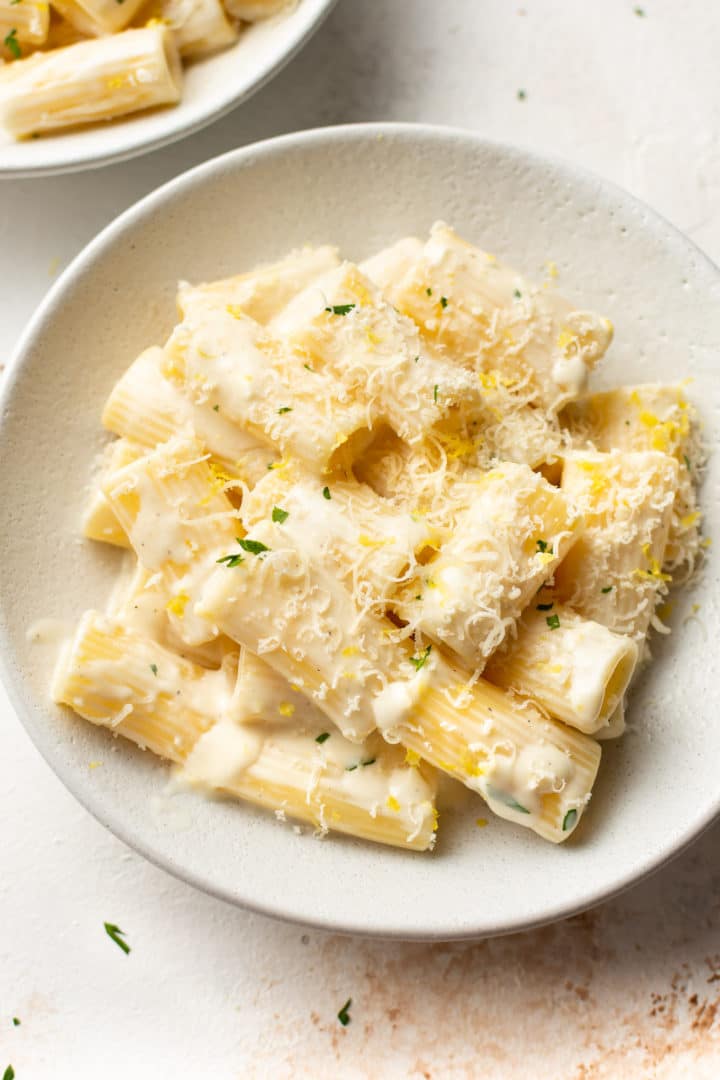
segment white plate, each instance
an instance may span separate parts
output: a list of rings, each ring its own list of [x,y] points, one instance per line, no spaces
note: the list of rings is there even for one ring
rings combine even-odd
[[[13,140],[0,128],[0,178],[48,175],[91,168],[127,159],[171,143],[200,129],[222,116],[251,95],[280,71],[312,35],[335,4],[337,0],[299,0],[295,8],[245,28],[236,44],[216,54],[184,66],[184,85],[182,99],[178,105],[62,134],[18,142]]]
[[[423,233],[438,216],[529,274],[541,277],[546,259],[557,263],[560,288],[576,301],[606,313],[616,325],[616,338],[599,379],[602,384],[693,376],[688,392],[700,405],[712,441],[719,428],[720,273],[692,244],[635,199],[595,177],[564,164],[460,132],[416,126],[370,125],[298,133],[237,151],[190,171],[145,199],[106,229],[62,275],[23,338],[5,389],[0,447],[2,534],[0,650],[8,691],[28,731],[57,774],[98,819],[157,864],[217,895],[259,911],[339,930],[413,938],[444,938],[497,934],[556,919],[603,900],[667,861],[712,821],[719,811],[720,725],[717,720],[719,600],[718,555],[711,550],[702,588],[676,605],[673,636],[655,641],[656,662],[633,694],[627,738],[607,746],[592,806],[572,840],[558,848],[495,818],[483,831],[473,825],[482,803],[443,816],[437,849],[433,855],[408,854],[335,837],[320,842],[242,804],[209,801],[198,795],[162,797],[168,773],[158,761],[48,703],[51,655],[26,640],[26,630],[37,618],[76,618],[85,607],[103,604],[117,568],[117,553],[79,539],[79,520],[92,460],[101,442],[99,410],[114,381],[144,345],[162,340],[173,324],[175,280],[219,277],[274,257],[301,243],[334,242],[356,260],[405,233]],[[720,523],[720,456],[714,455],[702,495],[711,535]],[[701,612],[682,625],[691,602],[701,603]]]

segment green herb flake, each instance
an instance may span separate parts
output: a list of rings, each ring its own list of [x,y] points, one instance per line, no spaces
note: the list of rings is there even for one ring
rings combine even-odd
[[[156,677],[158,674],[158,669],[157,665],[153,663],[153,664],[149,665],[152,672]]]
[[[276,523],[284,523],[287,519],[290,513],[276,506],[272,509],[272,521]]]
[[[422,596],[421,594],[417,594],[414,599],[417,601],[421,601],[422,600]]]
[[[12,1020],[13,1026],[17,1027],[21,1025],[21,1020],[17,1017],[13,1017]]]
[[[426,289],[426,295],[430,297],[433,295],[432,288],[428,287]]]
[[[551,602],[546,604],[540,604],[536,605],[536,610],[541,611],[550,611],[555,603]]]
[[[414,362],[416,363],[419,361],[420,357],[421,356],[417,355],[414,358]]]
[[[213,411],[218,412],[219,412],[219,404],[215,404],[213,407]]]
[[[516,811],[525,814],[530,814],[530,810],[521,804],[509,794],[497,788],[493,785],[488,783],[485,790],[488,797],[495,800]]]
[[[237,541],[242,549],[247,552],[260,557],[271,550],[261,542],[250,539],[244,538],[243,539],[237,538]]]
[[[307,363],[306,362],[303,366],[303,367],[310,372],[315,373],[313,368]]]
[[[13,6],[21,2],[21,0],[10,0],[10,5]]]
[[[229,554],[217,559],[217,562],[221,564],[226,564],[228,568],[235,568],[244,562],[244,558],[242,554],[238,553],[233,554]],[[240,538],[236,537],[236,542],[241,545],[243,543]]]
[[[563,819],[562,828],[563,833],[573,828],[576,822],[578,814],[577,810],[573,808],[567,811]]]
[[[337,1015],[337,1018],[343,1027],[347,1027],[351,1019],[348,1011],[352,1003],[352,999],[350,997],[339,1011]]]
[[[687,469],[690,470],[691,468],[691,464],[689,459],[687,455],[684,454],[683,457],[684,462]]]
[[[548,626],[552,630],[557,630],[560,626],[560,620],[558,614],[554,614],[546,617],[546,622]]]
[[[292,407],[286,406],[284,406],[278,409],[278,415],[282,415],[292,411]]]
[[[131,950],[129,946],[122,938],[126,934],[119,927],[112,923],[105,922],[104,927],[107,934],[125,954],[129,954]]]
[[[635,15],[639,17],[645,17],[646,13],[642,7],[636,6],[633,10]]]
[[[3,1080],[14,1080],[15,1076],[15,1072],[12,1065],[8,1065],[3,1075]]]
[[[448,304],[448,300],[446,296],[441,296],[440,300],[441,306],[443,309],[447,308]]]
[[[332,498],[329,487],[325,486],[322,491],[322,495],[326,500],[330,500]]]
[[[328,740],[330,736],[330,732],[324,732],[320,734],[315,738],[316,743],[321,744]]]
[[[438,399],[438,384],[435,384],[433,394],[434,401],[437,405]]]
[[[432,645],[428,644],[422,651],[414,656],[410,657],[410,661],[414,666],[416,671],[420,671],[427,661],[432,649]]]
[[[347,303],[349,304],[334,305],[325,308],[325,311],[332,314],[340,316],[346,316],[356,307],[356,303]]]
[[[346,771],[354,771],[358,768],[358,764],[357,763],[346,768],[345,772]]]
[[[374,764],[376,762],[376,758],[373,758],[366,761],[361,762],[361,766],[363,767],[367,767]]]
[[[607,594],[612,591],[613,587],[612,585],[608,585],[610,586],[606,586],[601,589],[601,593],[606,594]]]
[[[20,59],[22,55],[21,47],[17,39],[17,28],[12,28],[4,39],[4,44],[6,47],[12,54],[15,59]]]
[[[543,553],[548,553],[548,542],[543,539],[538,539],[536,542],[538,552]]]
[[[516,289],[514,291],[514,295],[515,299],[519,299],[518,300],[522,298],[522,294],[520,290]]]
[[[527,98],[527,93],[525,89],[521,88],[517,90],[517,100],[521,101],[525,101]]]

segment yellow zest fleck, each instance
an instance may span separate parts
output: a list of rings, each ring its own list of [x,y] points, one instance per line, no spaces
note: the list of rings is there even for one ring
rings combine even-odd
[[[577,343],[577,339],[575,334],[565,328],[562,328],[557,338],[557,346],[564,351],[567,351],[569,346]]]
[[[706,537],[706,538],[702,540],[700,546],[703,548],[708,548],[710,547],[712,543],[712,539],[710,537]]]
[[[161,370],[163,375],[167,378],[173,381],[180,382],[184,381],[184,371],[176,364],[174,360],[168,358],[163,362]]]
[[[642,410],[639,415],[639,419],[644,426],[651,428],[655,426],[659,423],[658,417],[654,414],[646,410]]]
[[[241,306],[236,304],[228,304],[226,307],[226,311],[234,318],[240,320],[245,316],[245,312]]]
[[[454,764],[443,759],[439,759],[438,763],[438,767],[446,771],[450,772],[454,771]]]
[[[359,678],[355,672],[345,670],[341,674],[341,678],[346,680],[353,681]],[[392,634],[392,631],[387,632]]]
[[[463,756],[463,767],[465,772],[468,776],[475,777],[484,775],[485,770],[481,767],[475,758],[468,752]]]
[[[550,552],[538,552],[535,557],[543,566],[548,564],[554,561],[555,557],[554,553]]]
[[[488,471],[485,475],[485,480],[500,480],[505,478],[506,473],[496,469]]]
[[[93,770],[103,765],[103,762],[98,760],[92,760],[88,764],[89,769]]]
[[[490,253],[486,253],[486,259],[489,265],[495,265],[497,262],[497,258],[494,254]]]
[[[484,818],[478,818],[475,823],[477,827],[482,828],[488,826],[488,820]]]
[[[400,804],[396,798],[392,795],[389,795],[386,801],[386,804],[389,809],[395,812],[400,812]]]
[[[478,378],[483,389],[497,389],[497,377],[495,372],[479,372]]]
[[[366,333],[367,341],[372,345],[376,345],[381,344],[384,339],[380,337],[373,332],[369,330]]]
[[[109,91],[120,89],[126,84],[126,77],[123,75],[115,75],[117,76],[112,76],[106,79],[106,87]]]
[[[412,767],[417,767],[421,759],[419,754],[415,751],[407,748],[404,760],[406,764]]]
[[[559,271],[556,263],[552,260],[547,260],[544,265],[550,278],[557,279],[559,275]]]
[[[702,606],[698,603],[693,603],[691,609],[692,613],[695,614],[700,611],[701,607]]]
[[[431,810],[433,820],[433,824],[432,831],[437,833],[439,826],[439,812],[434,806]]]
[[[477,441],[452,434],[437,432],[437,437],[444,449],[449,460],[454,460],[467,455],[475,453],[478,445]]]
[[[357,647],[353,646],[348,646],[342,650],[342,657],[350,657],[358,654],[359,651]]]
[[[166,609],[181,618],[184,614],[186,606],[189,600],[189,596],[183,593],[179,593],[166,604]]]
[[[360,534],[358,540],[361,545],[365,547],[380,547],[394,542],[394,537],[388,537],[380,539],[374,539],[364,534]]]
[[[336,436],[335,441],[333,445],[333,451],[337,449],[341,446],[348,441],[348,436],[344,434],[339,434],[339,432]]]
[[[697,522],[700,516],[699,511],[695,511],[682,517],[680,520],[680,524],[683,529],[689,528]]]
[[[511,345],[513,345],[517,342],[512,332],[508,327],[503,330],[503,338]]]
[[[161,17],[152,17],[143,24],[147,27],[171,25],[168,19]]]
[[[295,711],[295,707],[292,703],[288,702],[281,702],[278,708],[278,712],[285,717],[289,717],[293,715]]]

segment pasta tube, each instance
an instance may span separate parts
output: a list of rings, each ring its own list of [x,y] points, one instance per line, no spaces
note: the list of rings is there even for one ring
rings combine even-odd
[[[115,0],[52,0],[52,4],[62,17],[84,35],[95,36],[114,34],[125,29],[131,22],[146,0],[123,0],[122,4]]]
[[[212,53],[235,42],[238,37],[237,25],[228,19],[220,0],[154,0],[141,9],[140,18],[147,24],[157,20],[166,25],[173,31],[180,54],[184,58],[198,57]]]
[[[0,0],[0,44],[0,55],[9,60],[15,60],[24,55],[28,48],[36,48],[44,43],[48,35],[50,20],[49,4],[43,0]]]
[[[271,16],[282,10],[288,10],[295,6],[297,0],[224,0],[224,5],[229,13],[235,17],[247,22],[254,22]]]
[[[617,633],[626,634],[641,642],[649,626],[658,597],[665,591],[669,577],[661,569],[668,536],[678,479],[678,463],[673,457],[656,451],[603,453],[577,450],[565,459],[561,489],[578,507],[585,519],[584,531],[556,572],[557,596],[580,615],[600,623]]]
[[[177,299],[178,309],[182,318],[189,314],[193,306],[220,300],[265,326],[296,295],[324,273],[338,265],[337,249],[327,246],[321,246],[316,248],[308,247],[296,250],[277,262],[261,266],[252,271],[221,280],[195,285],[184,282],[180,285]]]
[[[242,313],[218,299],[215,304],[191,309],[166,344],[167,359],[184,382],[185,391],[196,403],[217,405],[220,415],[228,418],[257,438],[280,450],[285,457],[298,459],[314,472],[329,470],[335,454],[356,434],[365,438],[366,411],[360,404],[350,401],[342,385],[307,362],[307,358],[272,337],[264,328]]]
[[[457,500],[453,532],[437,554],[404,589],[404,602],[398,609],[403,618],[455,652],[471,670],[481,670],[487,659],[500,644],[538,588],[551,575],[576,538],[580,520],[564,495],[527,467],[505,463],[474,482],[454,487],[452,495]],[[458,503],[464,494],[466,508],[460,513]]]
[[[182,433],[196,436],[209,450],[216,465],[229,474],[254,482],[266,473],[268,464],[274,457],[273,452],[219,413],[210,401],[197,404],[186,398],[177,383],[177,374],[161,348],[153,347],[143,352],[129,367],[113,389],[103,410],[102,421],[106,429],[150,448]]]
[[[527,608],[518,624],[517,635],[491,657],[485,672],[490,682],[533,699],[553,716],[584,732],[596,735],[608,726],[627,689],[638,659],[638,649],[632,639],[613,633],[600,624],[580,617],[567,608],[545,600],[546,593],[540,593],[537,604]]]
[[[434,787],[430,773],[403,765],[402,754],[378,741],[361,748],[347,742],[338,732],[315,728],[302,732],[238,723],[232,712],[232,697],[242,700],[242,675],[233,691],[234,661],[212,673],[179,658],[153,641],[128,631],[118,622],[89,611],[83,618],[69,650],[61,660],[54,678],[53,697],[95,724],[104,726],[184,768],[182,775],[188,782],[221,791],[314,825],[413,850],[424,850],[433,845],[436,815],[433,802]]]
[[[379,290],[352,263],[345,263],[329,271],[296,297],[271,323],[271,331],[309,358],[312,366],[338,380],[344,387],[350,401],[362,403],[373,426],[384,419],[402,438],[413,440],[422,436],[443,416],[460,404],[476,413],[481,405],[475,378],[468,372],[437,355],[423,342],[414,323],[385,300]]]
[[[704,462],[704,452],[702,447],[696,410],[687,399],[682,385],[644,384],[585,396],[567,407],[563,419],[577,448],[587,445],[604,452],[616,449],[638,452],[654,450],[670,454],[678,461],[679,479],[664,562],[664,569],[672,574],[674,579],[682,580],[690,575],[699,552],[701,541],[700,531],[701,515],[697,505],[696,478]]]
[[[100,485],[93,492],[82,518],[82,532],[87,538],[125,548],[131,547],[126,533],[104,495]],[[119,439],[109,445],[106,449],[103,473],[107,474],[116,471],[140,457],[144,451],[143,447],[124,439]]]
[[[165,26],[125,31],[90,41],[85,41],[46,53],[38,53],[13,65],[13,77],[0,83],[0,121],[12,135],[18,138],[90,122],[110,119],[147,108],[175,103],[180,99],[182,72],[178,52],[171,33]]]
[[[379,283],[392,303],[415,321],[425,339],[447,349],[449,354],[485,378],[508,381],[508,388],[522,391],[531,387],[530,401],[553,414],[582,391],[589,371],[606,351],[613,335],[610,322],[591,312],[575,310],[572,305],[549,289],[539,290],[514,271],[501,265],[497,259],[466,242],[444,223],[436,223],[420,255],[399,279],[384,275],[381,264],[375,263]],[[387,267],[393,268],[393,259],[387,259]]]

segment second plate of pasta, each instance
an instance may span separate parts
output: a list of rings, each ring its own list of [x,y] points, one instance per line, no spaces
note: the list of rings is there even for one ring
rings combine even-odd
[[[65,273],[25,341],[9,393],[0,473],[13,514],[2,601],[12,688],[33,701],[23,718],[67,784],[131,844],[203,887],[251,907],[321,925],[411,937],[484,935],[527,926],[595,903],[664,861],[715,815],[718,801],[709,771],[698,770],[693,740],[713,742],[701,707],[691,705],[715,660],[704,645],[708,582],[713,584],[712,505],[698,495],[715,481],[709,383],[713,363],[704,299],[718,275],[689,245],[630,198],[560,166],[457,133],[387,126],[289,136],[227,157],[176,180],[120,219]],[[31,498],[16,485],[22,461],[42,459],[46,432],[63,453],[48,452]],[[236,238],[225,231],[227,208],[247,201],[255,209]],[[28,567],[49,567],[49,530],[37,526],[39,500],[53,517],[52,562],[41,583]],[[633,274],[650,246],[655,253],[654,286],[645,290]],[[378,177],[393,171],[404,197],[379,198]],[[288,177],[302,174],[319,179],[301,205]],[[435,179],[453,165],[453,190],[441,199]],[[349,222],[343,200],[352,176],[357,212]],[[59,400],[67,415],[61,435],[52,422]],[[63,368],[50,364],[48,349],[62,352]]]

